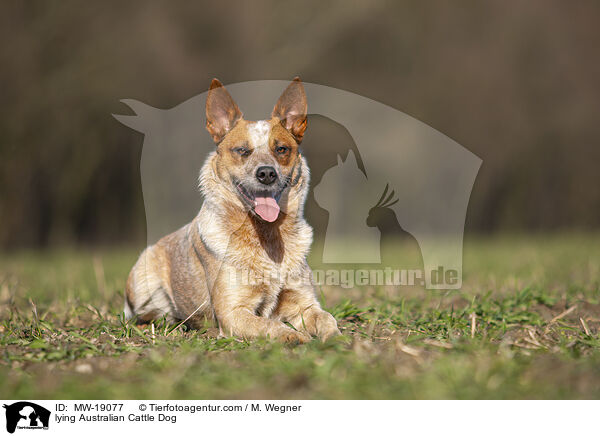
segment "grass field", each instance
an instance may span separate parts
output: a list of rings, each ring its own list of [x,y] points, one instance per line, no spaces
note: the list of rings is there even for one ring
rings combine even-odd
[[[519,399],[600,398],[600,234],[577,234],[573,235],[508,236],[486,239],[467,239],[464,252],[464,285],[461,291],[443,292],[404,288],[321,289],[325,305],[337,318],[344,337],[325,345],[319,342],[293,347],[262,340],[248,342],[218,338],[214,328],[192,331],[161,324],[141,326],[123,324],[118,315],[122,308],[122,292],[127,275],[138,254],[135,250],[24,252],[0,255],[0,398],[61,399],[137,398],[348,399]]]

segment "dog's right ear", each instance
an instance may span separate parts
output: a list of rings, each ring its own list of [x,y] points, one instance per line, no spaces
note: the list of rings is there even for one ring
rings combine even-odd
[[[211,136],[217,145],[224,137],[235,125],[242,117],[242,113],[233,99],[219,80],[215,78],[211,83],[207,97],[206,104],[206,127]]]

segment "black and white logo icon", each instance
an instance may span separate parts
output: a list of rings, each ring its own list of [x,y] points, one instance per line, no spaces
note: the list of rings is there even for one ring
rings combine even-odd
[[[22,401],[8,405],[4,405],[6,417],[6,429],[10,434],[14,433],[16,429],[48,429],[50,416],[51,412],[43,407],[31,402]]]

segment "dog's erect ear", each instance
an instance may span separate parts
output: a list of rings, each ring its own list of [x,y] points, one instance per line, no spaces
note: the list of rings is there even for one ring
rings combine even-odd
[[[299,77],[296,77],[284,91],[277,102],[272,113],[272,117],[278,118],[282,124],[295,138],[299,144],[302,140],[303,136],[307,126],[307,100],[303,85]]]
[[[242,113],[231,96],[219,80],[215,78],[211,83],[207,97],[206,104],[206,126],[214,141],[218,144],[224,137],[235,125],[242,117]]]

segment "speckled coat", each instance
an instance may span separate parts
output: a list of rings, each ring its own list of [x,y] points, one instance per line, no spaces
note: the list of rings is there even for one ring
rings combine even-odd
[[[217,144],[217,150],[210,154],[200,172],[200,188],[205,200],[201,209],[193,221],[149,247],[143,252],[129,275],[125,295],[125,315],[145,322],[165,317],[171,322],[183,320],[192,327],[198,327],[207,319],[216,322],[222,335],[233,335],[248,338],[265,336],[288,342],[306,342],[314,335],[325,340],[340,333],[334,317],[321,308],[316,298],[306,257],[312,242],[312,230],[303,217],[303,208],[308,189],[309,175],[308,165],[298,149],[306,127],[306,99],[300,79],[295,79],[284,92],[276,104],[270,119],[253,122],[244,120],[238,106],[217,79],[212,82],[207,99],[207,129]],[[277,198],[281,211],[274,222],[267,222],[257,215],[247,197],[256,187],[255,172],[258,165],[270,165],[277,170],[278,182],[269,188]],[[283,323],[291,323],[293,329]]]

